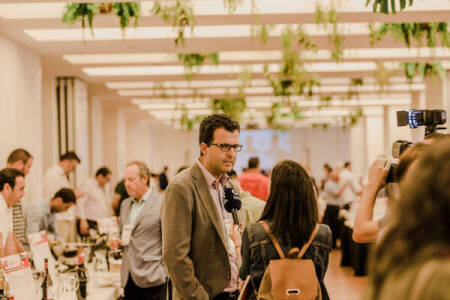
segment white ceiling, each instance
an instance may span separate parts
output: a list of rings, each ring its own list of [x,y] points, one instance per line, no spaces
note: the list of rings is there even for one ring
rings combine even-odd
[[[219,0],[196,0],[194,8],[197,23],[192,34],[187,33],[185,45],[176,47],[173,40],[176,34],[159,18],[149,14],[154,1],[142,1],[142,15],[137,28],[128,28],[124,40],[118,25],[118,18],[112,15],[99,15],[94,18],[94,37],[87,29],[83,36],[80,23],[71,26],[60,22],[66,1],[50,0],[45,1],[29,0],[0,0],[0,31],[12,39],[24,44],[41,54],[44,73],[55,76],[77,76],[89,84],[89,93],[109,103],[138,103],[141,109],[157,111],[155,118],[171,114],[176,117],[180,114],[173,109],[182,103],[188,103],[194,116],[197,108],[202,114],[208,107],[209,98],[237,93],[238,76],[244,67],[253,72],[252,85],[245,90],[250,113],[256,119],[264,115],[271,103],[276,100],[267,81],[262,74],[264,64],[269,64],[271,70],[277,71],[281,60],[280,34],[284,26],[302,24],[320,50],[316,53],[305,52],[306,69],[320,76],[322,87],[315,90],[318,96],[334,96],[327,113],[314,113],[321,104],[315,100],[296,99],[298,105],[312,112],[305,114],[309,120],[347,115],[354,102],[339,102],[347,94],[350,78],[364,78],[365,86],[357,88],[361,94],[360,105],[365,106],[408,103],[411,91],[423,91],[424,86],[418,77],[413,85],[408,85],[399,71],[381,96],[378,92],[374,78],[377,62],[383,62],[388,69],[397,69],[400,62],[415,61],[443,61],[446,67],[450,67],[450,49],[438,48],[433,52],[425,48],[407,49],[403,42],[387,37],[372,48],[370,42],[368,24],[384,22],[433,22],[450,20],[450,0],[415,0],[414,6],[394,15],[375,14],[360,0],[339,1],[339,30],[345,35],[343,62],[338,65],[330,59],[330,43],[326,31],[314,24],[315,1],[269,0],[256,0],[260,15],[259,22],[273,26],[267,44],[251,36],[251,26],[254,21],[248,0],[231,16]],[[186,81],[184,67],[178,61],[176,53],[208,53],[219,52],[220,65],[216,66],[207,61],[192,82]],[[166,114],[150,104],[167,104]],[[162,87],[166,89],[163,99],[158,91]],[[330,0],[322,0],[321,4],[326,6]]]

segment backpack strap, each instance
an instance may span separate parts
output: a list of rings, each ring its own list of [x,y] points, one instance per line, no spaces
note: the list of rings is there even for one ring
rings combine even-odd
[[[281,259],[285,259],[285,256],[278,242],[265,221],[259,221],[259,222],[263,227],[271,239],[273,244]]]
[[[321,225],[317,224],[316,225],[308,241],[301,249],[297,257],[298,259],[302,259],[303,256],[307,250],[317,234],[320,226]]]

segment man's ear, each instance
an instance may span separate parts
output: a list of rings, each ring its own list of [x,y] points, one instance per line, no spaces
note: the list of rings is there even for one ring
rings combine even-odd
[[[13,189],[12,188],[9,183],[5,183],[3,188],[3,192],[10,193],[11,193]]]
[[[208,145],[205,143],[201,143],[200,146],[200,150],[203,155],[205,155],[207,151]]]

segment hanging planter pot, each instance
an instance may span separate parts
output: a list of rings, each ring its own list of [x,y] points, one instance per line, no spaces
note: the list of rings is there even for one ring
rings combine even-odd
[[[112,4],[111,2],[107,3],[103,2],[99,4],[99,12],[103,14],[107,14],[111,12],[112,10]]]

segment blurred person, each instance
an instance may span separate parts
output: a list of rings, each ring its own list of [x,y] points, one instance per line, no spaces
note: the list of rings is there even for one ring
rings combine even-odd
[[[161,222],[160,216],[163,197],[158,191],[158,187],[152,187],[150,181],[151,172],[145,163],[138,161],[132,161],[126,165],[124,172],[125,187],[130,197],[124,200],[121,205],[119,224],[122,239],[121,244],[124,248],[121,269],[121,286],[124,290],[125,300],[166,300],[166,288],[167,274],[163,262],[162,255]]]
[[[25,174],[13,168],[5,168],[0,171],[0,256],[7,256],[25,251],[24,247],[19,240],[18,240],[13,232],[12,207],[18,204],[20,200],[25,196]]]
[[[44,178],[44,196],[49,197],[53,196],[56,192],[62,188],[70,188],[71,186],[69,179],[70,174],[75,171],[77,165],[82,162],[75,152],[71,151],[60,156],[58,163],[54,165],[46,171]]]
[[[162,211],[163,257],[174,286],[173,299],[191,299],[208,300],[237,299],[239,293],[238,286],[238,264],[236,251],[229,233],[232,227],[232,215],[226,211],[223,205],[224,201],[224,191],[227,186],[237,189],[232,182],[228,180],[226,173],[231,171],[236,162],[237,154],[243,148],[239,143],[240,125],[226,114],[214,114],[205,118],[200,125],[199,136],[200,156],[193,166],[177,175],[171,182],[166,191]]]
[[[399,184],[399,190],[398,197],[393,204],[393,211],[387,228],[374,253],[371,273],[369,279],[369,290],[367,298],[371,300],[382,299],[440,300],[449,299],[450,291],[450,251],[450,139],[433,142],[412,164]]]
[[[261,222],[265,222],[280,245],[282,252],[286,257],[289,250],[295,247],[301,248],[310,238],[314,232],[315,237],[303,256],[304,259],[312,259],[321,290],[322,299],[329,299],[328,293],[323,280],[328,266],[329,253],[331,249],[331,232],[329,226],[322,224],[318,224],[318,213],[316,195],[311,178],[299,164],[290,160],[284,160],[276,165],[272,171],[270,193],[259,223],[248,224],[245,228],[242,237],[241,253],[242,261],[240,272],[240,279],[245,280],[247,276],[251,276],[252,290],[258,291],[265,271],[272,259],[281,258]],[[254,293],[250,299],[256,299]],[[239,239],[234,243],[239,245]],[[235,234],[234,238],[239,237]]]
[[[329,175],[329,179],[325,182],[324,189],[324,193],[326,200],[327,205],[324,214],[323,219],[323,223],[328,225],[331,229],[332,233],[332,247],[335,248],[337,247],[336,242],[340,237],[340,233],[339,212],[345,203],[343,202],[342,195],[344,191],[348,188],[348,183],[341,186],[339,183],[339,176],[336,171],[332,171]]]
[[[159,174],[158,178],[160,190],[164,192],[168,185],[168,179],[167,174],[168,168],[166,165],[163,169],[163,171]]]
[[[45,174],[44,179],[44,197],[48,199],[54,196],[54,194],[62,188],[72,188],[70,181],[70,174],[74,172],[81,161],[77,154],[73,151],[69,151],[60,156],[59,162],[48,169]],[[77,239],[77,230],[75,216],[75,210],[71,208],[65,212],[57,214],[57,221],[58,231],[63,240],[67,242],[75,242]],[[79,198],[85,195],[76,190],[75,191],[75,195]]]
[[[32,166],[34,159],[32,155],[26,150],[22,148],[19,148],[12,151],[7,158],[7,162],[6,167],[15,169],[21,172],[26,176],[29,172]],[[24,199],[21,199],[17,205],[13,206],[13,231],[18,240],[28,249],[28,239],[26,233],[26,223],[23,211],[23,205]]]
[[[321,180],[320,190],[323,190],[325,185],[326,181],[329,180],[330,175],[333,170],[331,166],[327,163],[326,162],[323,166],[324,174],[325,174],[323,178]]]
[[[352,172],[352,166],[350,161],[346,161],[343,168],[339,173],[340,182],[339,180],[340,186],[348,185],[348,188],[345,189],[342,194],[342,199],[344,206],[351,204],[355,199],[356,201],[361,194],[361,189],[357,182],[357,181]]]
[[[389,217],[389,207],[386,209],[388,210],[385,216],[377,220],[373,220],[373,211],[378,194],[386,184],[386,180],[389,170],[386,166],[386,159],[378,159],[373,162],[369,170],[368,177],[368,183],[363,190],[363,195],[360,202],[355,219],[353,234],[353,241],[360,243],[367,243],[376,242],[379,232],[384,228]],[[407,149],[400,157],[399,164],[394,175],[397,182],[401,182],[412,163],[416,160],[428,149],[429,145],[424,143],[418,143]],[[395,193],[397,185],[395,183],[390,185],[391,194]],[[390,196],[388,204],[392,201]]]
[[[181,173],[183,171],[189,167],[187,166],[182,166],[177,170],[177,174]]]
[[[265,205],[264,201],[258,198],[253,196],[248,192],[243,190],[240,186],[239,180],[236,173],[234,169],[232,171],[227,173],[229,179],[234,183],[238,190],[241,200],[241,209],[239,210],[240,220],[243,225],[249,224],[257,221],[260,217],[263,211]]]
[[[125,183],[123,179],[118,182],[116,186],[115,186],[113,199],[112,203],[112,207],[115,214],[115,216],[120,216],[120,209],[122,201],[128,198],[129,196],[127,190],[126,192]]]
[[[79,199],[77,204],[79,219],[77,222],[78,233],[82,236],[86,236],[90,228],[94,229],[98,228],[97,220],[99,219],[108,217],[112,215],[110,200],[110,188],[109,183],[111,179],[112,175],[111,171],[106,167],[102,167],[97,170],[94,178],[89,178],[80,185],[78,190],[85,195]]]
[[[61,239],[56,224],[56,218],[55,214],[65,212],[76,204],[76,197],[74,191],[68,188],[62,188],[51,197],[27,203],[24,207],[24,210],[27,223],[27,234],[38,232],[45,230],[48,233],[53,234],[56,239]]]
[[[248,162],[248,167],[244,173],[239,177],[239,182],[241,187],[244,191],[248,191],[253,196],[265,201],[269,193],[269,178],[261,174],[259,158],[257,157],[251,157]]]

